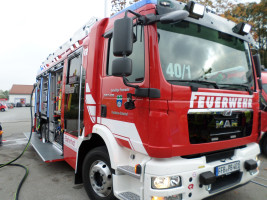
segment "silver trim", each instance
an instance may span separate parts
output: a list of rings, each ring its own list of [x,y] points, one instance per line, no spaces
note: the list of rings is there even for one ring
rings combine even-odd
[[[55,149],[59,151],[61,153],[63,153],[63,149],[61,145],[58,143],[54,141],[52,142],[53,146],[54,148],[55,146]]]
[[[135,178],[140,179],[141,175],[139,174],[135,174],[135,168],[131,166],[118,166],[117,169],[119,171],[122,173],[129,175]]]
[[[80,75],[79,90],[79,104],[78,119],[78,137],[80,137],[80,127],[81,129],[80,125],[81,117],[80,118],[81,112],[81,93],[82,83],[83,69],[82,71],[83,66],[81,64],[80,69]],[[83,58],[82,61],[83,63]]]
[[[210,136],[213,137],[225,135],[236,135],[240,133],[242,131],[233,131],[235,132],[230,132],[216,133],[212,134],[211,132]]]
[[[223,114],[221,113],[226,112],[230,110],[231,110],[233,115],[234,112],[243,112],[250,111],[250,112],[254,110],[252,109],[234,109],[229,108],[225,109],[190,109],[188,110],[188,114],[194,114],[205,113],[209,114],[213,113],[217,112],[215,113],[219,113]]]

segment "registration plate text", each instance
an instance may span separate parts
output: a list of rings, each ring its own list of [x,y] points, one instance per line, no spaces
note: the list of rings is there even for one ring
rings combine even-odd
[[[231,173],[232,172],[240,170],[240,161],[236,161],[234,162],[225,164],[215,167],[215,175],[218,176],[219,176]]]

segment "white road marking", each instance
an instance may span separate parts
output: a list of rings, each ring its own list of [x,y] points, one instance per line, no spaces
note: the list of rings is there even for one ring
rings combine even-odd
[[[3,145],[5,146],[9,146],[20,145],[25,144],[29,141],[28,140],[27,138],[22,138],[18,139],[12,140],[7,140],[3,141]],[[12,144],[7,144],[10,143]]]
[[[26,138],[20,138],[20,139],[6,140],[2,142],[9,142],[12,141],[10,142],[14,141],[27,140],[29,139]]]

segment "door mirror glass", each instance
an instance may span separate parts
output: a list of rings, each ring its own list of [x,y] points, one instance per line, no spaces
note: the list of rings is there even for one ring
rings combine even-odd
[[[128,58],[124,57],[125,58],[118,58],[114,60],[113,59],[112,66],[112,75],[115,76],[121,77],[125,76],[126,77],[131,75],[132,73],[132,60]]]
[[[260,55],[259,54],[255,54],[253,57],[254,62],[256,70],[257,77],[259,77],[260,79],[261,75],[261,68]]]
[[[258,82],[258,86],[261,91],[262,89],[262,81],[259,77]]]
[[[126,16],[125,17],[121,19],[117,19],[114,23],[114,27],[113,38],[114,39],[113,44],[113,52],[114,56],[122,57],[123,56],[128,56],[132,53],[133,45],[133,19]]]

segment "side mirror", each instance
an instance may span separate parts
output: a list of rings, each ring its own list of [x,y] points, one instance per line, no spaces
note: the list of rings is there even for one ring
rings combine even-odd
[[[267,112],[267,103],[262,94],[260,92],[260,110],[262,110],[266,112]]]
[[[121,19],[117,19],[114,23],[113,42],[113,52],[114,56],[122,57],[123,56],[128,56],[132,53],[133,45],[133,22],[132,18],[127,17],[127,14],[125,17]]]
[[[175,23],[185,19],[185,18],[189,16],[189,12],[184,10],[178,10],[176,11],[175,11],[165,14],[161,16],[160,21],[161,23],[166,24]]]
[[[262,89],[262,81],[259,77],[258,82],[258,86],[261,91]]]
[[[132,74],[132,60],[128,58],[124,57],[122,58],[118,58],[114,60],[113,59],[112,66],[112,75],[115,76],[120,77],[124,77],[124,76],[126,77]]]
[[[254,65],[255,63],[256,73],[257,77],[261,78],[261,68],[260,55],[259,54],[255,54],[254,56],[253,54]]]

